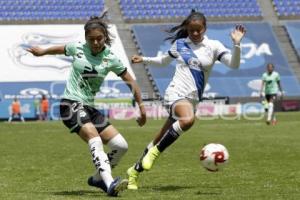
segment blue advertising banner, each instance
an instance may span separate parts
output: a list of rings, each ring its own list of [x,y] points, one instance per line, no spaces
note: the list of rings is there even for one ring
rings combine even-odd
[[[36,110],[35,101],[39,101],[43,94],[47,96],[50,104],[50,108],[49,117],[53,119],[57,119],[59,114],[58,109],[59,109],[58,105],[61,98],[63,94],[65,86],[65,82],[61,81],[54,81],[52,82],[0,82],[0,118],[8,118],[10,114],[10,106],[14,98],[17,97],[21,104],[21,109],[22,113],[25,118],[36,118]],[[97,93],[95,99],[111,98],[109,99],[118,98],[131,99],[132,95],[130,90],[124,82],[120,80],[108,80],[104,82],[100,88],[100,92]]]
[[[282,83],[286,96],[300,96],[300,85],[288,63],[286,58],[280,48],[277,40],[272,30],[271,26],[267,23],[244,23],[247,30],[246,35],[241,44],[242,49],[241,64],[239,70],[233,70],[227,67],[220,62],[216,62],[209,79],[204,95],[213,97],[217,96],[244,97],[258,96],[261,85],[261,79],[262,73],[266,71],[266,67],[267,63],[274,63],[276,71],[280,73]],[[171,45],[169,41],[163,40],[168,36],[165,31],[173,25],[134,25],[133,30],[139,46],[144,56],[156,56],[164,53],[168,51]],[[208,38],[218,40],[222,42],[227,49],[232,49],[232,41],[230,37],[230,33],[236,24],[230,23],[224,24],[208,24],[207,33]],[[163,67],[149,66],[149,70],[152,75],[162,97],[165,90],[172,78],[175,70],[175,62],[172,62],[169,66]]]

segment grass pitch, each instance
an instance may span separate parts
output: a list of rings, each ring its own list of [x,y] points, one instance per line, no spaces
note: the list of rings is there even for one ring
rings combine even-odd
[[[279,123],[275,126],[268,126],[262,121],[236,120],[197,120],[192,129],[182,135],[180,139],[163,153],[149,172],[144,172],[140,178],[140,188],[136,191],[124,191],[118,199],[181,199],[218,199],[222,200],[257,199],[286,199],[300,199],[300,112],[278,113],[278,119]],[[68,132],[61,122],[28,122],[26,123],[0,123],[0,199],[6,200],[29,199],[53,199],[58,200],[73,199],[111,199],[95,188],[89,187],[86,183],[87,178],[93,173],[94,169],[87,145],[75,135]],[[136,125],[134,121],[112,121],[113,125],[122,133],[129,143],[129,150],[117,168],[113,170],[114,176],[126,177],[126,170],[134,163],[145,147],[162,125],[164,120],[149,120],[147,125],[141,128]],[[212,173],[207,171],[200,166],[199,153],[201,146],[213,142],[223,143],[230,152],[229,164],[222,172]]]

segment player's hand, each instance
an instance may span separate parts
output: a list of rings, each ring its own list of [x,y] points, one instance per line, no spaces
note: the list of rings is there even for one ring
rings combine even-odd
[[[139,63],[143,62],[142,56],[137,55],[133,55],[131,58],[131,62],[134,63]]]
[[[30,52],[31,53],[35,56],[41,56],[45,55],[45,50],[39,47],[38,47],[34,46],[36,47],[31,47],[26,49],[26,51]]]
[[[136,120],[139,126],[143,126],[146,122],[146,113],[145,109],[143,105],[141,105],[140,108],[140,117],[136,118],[138,119]]]
[[[283,99],[284,93],[283,91],[279,91],[278,94],[279,98],[282,99]]]
[[[235,45],[239,45],[246,32],[246,30],[244,26],[240,24],[238,26],[237,24],[235,28],[231,33],[231,37]]]

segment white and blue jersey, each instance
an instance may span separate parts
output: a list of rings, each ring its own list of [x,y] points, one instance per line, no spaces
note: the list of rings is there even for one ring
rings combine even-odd
[[[153,65],[162,66],[170,64],[174,58],[176,61],[176,69],[172,80],[166,90],[164,98],[166,104],[169,105],[180,99],[187,98],[193,100],[199,100],[201,97],[211,71],[212,67],[217,60],[232,68],[238,68],[240,64],[240,46],[234,46],[232,52],[228,49],[220,42],[216,40],[210,40],[205,35],[203,41],[195,45],[189,38],[184,38],[176,40],[168,52],[162,56],[154,57],[143,57],[144,63]]]

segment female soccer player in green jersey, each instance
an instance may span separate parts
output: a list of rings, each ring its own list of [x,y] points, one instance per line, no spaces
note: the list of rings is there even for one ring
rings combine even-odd
[[[106,13],[99,17],[91,17],[84,26],[86,43],[72,43],[61,46],[54,46],[49,48],[43,49],[39,47],[32,47],[26,50],[37,56],[41,56],[51,54],[63,54],[73,57],[72,67],[60,105],[60,112],[63,123],[69,128],[71,132],[76,132],[84,141],[88,143],[92,156],[93,162],[96,168],[96,174],[88,179],[88,184],[103,189],[110,196],[117,196],[119,192],[126,188],[128,181],[119,178],[113,179],[111,173],[111,167],[114,167],[120,160],[122,156],[126,153],[128,146],[126,141],[114,126],[110,124],[103,114],[98,111],[94,106],[94,98],[107,74],[112,71],[123,79],[131,89],[140,110],[140,116],[137,121],[141,127],[146,123],[146,116],[144,107],[142,101],[140,89],[127,70],[117,57],[112,53],[109,47],[112,41],[111,36],[108,30],[108,26],[103,19]],[[111,152],[106,154],[103,149],[103,144],[107,144],[111,148]]]
[[[269,124],[275,125],[277,121],[274,112],[274,101],[276,100],[278,93],[282,98],[283,93],[282,88],[280,82],[280,76],[278,72],[274,71],[274,66],[272,63],[268,63],[270,64],[267,64],[267,71],[262,75],[262,79],[261,96],[265,96],[265,98],[267,102],[267,119],[266,121],[267,125],[271,125]]]

